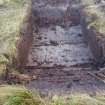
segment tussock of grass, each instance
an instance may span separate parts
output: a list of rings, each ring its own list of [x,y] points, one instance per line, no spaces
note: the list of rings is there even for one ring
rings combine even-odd
[[[25,87],[19,86],[15,86],[4,85],[0,86],[0,105],[45,105],[43,99],[42,100],[38,94],[32,94],[32,92],[28,91]]]
[[[17,92],[18,92],[21,91],[19,92],[26,90],[24,87],[16,86],[2,85],[0,87],[0,105],[2,105],[6,102],[8,98]]]
[[[13,4],[11,5],[17,4],[14,6],[19,5],[24,5],[25,2],[26,4],[27,0],[0,0],[0,5],[2,6],[6,5],[10,4],[8,5]]]
[[[84,94],[78,94],[72,95],[68,97],[64,98],[66,97],[62,97],[56,96],[56,95],[52,97],[53,98],[49,100],[44,98],[40,97],[40,95],[34,92],[32,92],[28,90],[24,87],[20,86],[16,86],[12,85],[12,86],[7,85],[3,85],[1,86],[0,87],[0,105],[105,105],[105,97],[103,96],[98,96],[92,97],[88,95]]]
[[[86,11],[87,17],[85,17],[88,24],[88,28],[93,27],[99,32],[105,34],[105,19],[104,21],[105,12],[103,11],[101,10],[103,10],[100,4],[100,6],[92,5],[94,6],[89,6],[84,9],[85,13]]]
[[[36,100],[33,96],[31,92],[27,91],[21,91],[20,93],[20,91],[16,93],[7,100],[8,101],[3,104],[6,105],[41,105],[41,101],[38,99]]]
[[[6,66],[4,65],[0,65],[0,78],[1,76],[0,80],[2,77],[5,73]]]
[[[82,4],[86,6],[93,5],[95,0],[81,0]]]
[[[95,97],[90,97],[89,95],[83,94],[76,94],[69,97],[70,98],[65,99],[61,97],[60,98],[56,96],[55,98],[54,96],[53,102],[54,100],[54,105],[105,105],[105,102]]]

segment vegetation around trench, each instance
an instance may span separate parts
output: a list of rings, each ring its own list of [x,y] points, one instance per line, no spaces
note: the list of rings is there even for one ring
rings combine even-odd
[[[37,93],[32,94],[32,92],[27,90],[25,87],[21,86],[13,86],[15,85],[11,86],[7,85],[4,85],[0,86],[0,105],[44,105],[43,102],[43,101]]]
[[[105,105],[105,97],[103,96],[92,96],[94,97],[84,94],[77,94],[71,95],[67,97],[63,97],[55,95],[56,96],[52,96],[51,98],[40,97],[42,96],[38,94],[38,93],[27,90],[26,88],[22,86],[20,86],[16,85],[18,86],[11,85],[13,86],[5,85],[1,85],[0,88],[0,105]]]
[[[26,11],[29,5],[27,4],[29,3],[28,0],[0,0],[0,75],[2,75],[3,74],[5,69],[8,63],[9,65],[14,64],[11,66],[15,66],[16,50],[16,43],[19,38],[19,29],[21,22],[22,24],[23,19],[26,14]]]
[[[90,5],[86,6],[84,10],[86,14],[86,18],[85,16],[86,20],[87,24],[88,22],[88,28],[93,27],[99,32],[103,34],[104,36],[105,34],[105,23],[104,16],[105,18],[104,6],[102,5]]]

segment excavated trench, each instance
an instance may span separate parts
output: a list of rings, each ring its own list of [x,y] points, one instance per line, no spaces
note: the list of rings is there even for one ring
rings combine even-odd
[[[36,18],[35,27],[37,24],[37,31],[38,32],[34,31],[33,36],[33,40],[30,52],[29,54],[27,66],[37,66],[44,67],[49,66],[47,67],[61,66],[65,66],[67,67],[75,65],[79,65],[87,63],[91,63],[91,62],[93,58],[92,54],[89,48],[89,47],[85,41],[85,35],[83,35],[82,30],[80,23],[80,7],[74,2],[69,2],[72,0],[68,0],[64,1],[65,0],[60,1],[60,0],[51,1],[43,0],[45,1],[39,0],[41,1],[33,0],[33,5],[32,7],[33,17]]]
[[[28,84],[27,85],[28,88],[33,90],[36,89],[40,91],[42,93],[46,95],[51,95],[56,94],[60,95],[76,93],[87,93],[91,95],[101,94],[104,93],[105,89],[105,85],[100,81],[88,74],[92,71],[94,70],[90,67],[94,59],[93,55],[85,39],[85,35],[83,34],[81,25],[80,24],[80,13],[78,5],[76,7],[75,5],[71,7],[70,0],[61,0],[63,1],[58,0],[54,1],[50,0],[49,1],[45,0],[41,1],[42,0],[33,0],[33,7],[32,9],[34,17],[38,21],[34,24],[36,25],[37,24],[38,28],[37,26],[38,32],[34,31],[33,34],[33,38],[32,45],[29,52],[28,61],[26,65],[26,72],[31,73],[31,74],[36,76],[37,78],[38,79],[32,81]]]

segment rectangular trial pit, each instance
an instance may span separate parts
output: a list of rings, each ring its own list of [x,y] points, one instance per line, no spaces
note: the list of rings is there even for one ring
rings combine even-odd
[[[35,18],[38,18],[37,24],[38,26],[38,33],[34,32],[33,36],[33,40],[30,52],[28,57],[28,61],[27,66],[47,66],[52,67],[56,65],[61,66],[70,66],[80,64],[92,63],[91,62],[93,58],[90,49],[86,43],[84,39],[84,36],[82,32],[81,26],[80,26],[79,7],[74,5],[71,6],[70,1],[71,0],[66,0],[64,3],[64,0],[60,1],[61,0],[51,1],[47,1],[49,2],[43,1],[38,1],[36,0],[36,1],[33,7],[33,13]]]

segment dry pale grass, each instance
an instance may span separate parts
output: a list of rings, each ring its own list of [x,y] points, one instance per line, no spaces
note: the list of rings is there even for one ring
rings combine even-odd
[[[26,12],[28,4],[28,0],[0,0],[0,75],[5,71],[2,71],[6,68],[2,68],[3,66],[1,65],[5,65],[9,63],[10,64],[12,64],[14,58],[15,60],[16,56],[16,43],[19,38],[19,32],[20,26],[26,14]]]
[[[85,17],[88,24],[88,28],[93,27],[99,32],[105,34],[105,19],[104,21],[105,13],[104,8],[100,5],[89,5],[91,6],[87,6],[84,10],[87,15],[87,17]]]
[[[13,85],[11,86],[7,85],[3,85],[1,86],[0,87],[0,105],[105,105],[105,97],[103,96],[98,96],[92,97],[88,95],[84,94],[80,94],[70,95],[70,96],[65,98],[65,97],[56,96],[56,95],[51,98],[53,99],[49,99],[41,97],[40,96],[38,93],[32,92],[28,90],[25,87],[21,86],[16,85],[18,86]]]
[[[59,97],[55,96],[53,98],[54,105],[105,105],[105,97],[102,98],[102,96],[98,97],[90,97],[89,95],[83,94],[74,94],[76,95],[72,95],[68,98],[64,99],[63,97]]]
[[[45,103],[45,101],[36,93],[33,94],[32,92],[27,90],[26,88],[22,86],[17,86],[19,85],[15,86],[13,85],[11,86],[7,85],[4,85],[0,86],[0,105],[43,105],[47,105],[47,101],[46,104]]]

